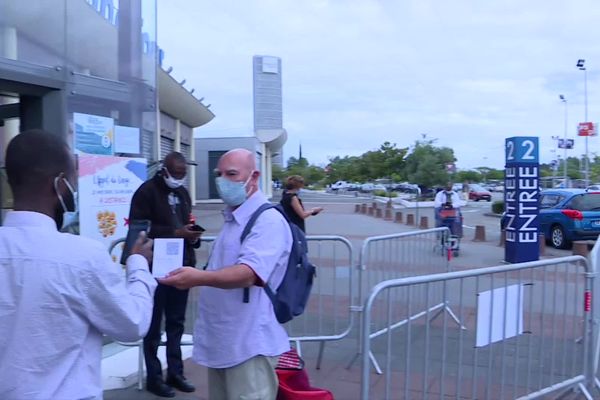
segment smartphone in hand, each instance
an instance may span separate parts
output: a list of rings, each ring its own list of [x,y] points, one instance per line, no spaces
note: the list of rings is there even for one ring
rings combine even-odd
[[[202,227],[202,226],[195,224],[190,227],[190,230],[198,232],[205,232],[205,228]]]
[[[151,225],[151,220],[133,220],[129,222],[129,228],[121,256],[120,263],[125,266],[128,257],[131,255],[131,251],[133,247],[139,236],[140,232],[144,231],[147,235],[150,231]]]

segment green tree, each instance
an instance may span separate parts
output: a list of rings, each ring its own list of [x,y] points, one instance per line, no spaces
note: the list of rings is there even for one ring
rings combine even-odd
[[[481,174],[477,171],[471,170],[467,170],[465,171],[461,171],[457,172],[454,178],[454,182],[456,183],[471,182],[480,182],[482,178]]]
[[[435,140],[416,141],[412,151],[405,159],[406,176],[410,181],[425,187],[431,187],[437,185],[442,185],[449,181],[450,176],[447,170],[447,165],[456,162],[454,155],[453,150],[447,147],[438,147],[434,146]]]
[[[272,166],[272,179],[275,180],[283,181],[286,177],[286,172],[280,165],[274,164]]]
[[[490,180],[503,180],[504,178],[504,170],[502,169],[490,169],[487,174],[487,179]]]

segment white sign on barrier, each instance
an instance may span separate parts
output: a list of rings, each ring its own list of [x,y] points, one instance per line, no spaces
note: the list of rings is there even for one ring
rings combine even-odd
[[[523,333],[523,295],[524,297],[523,285],[512,285],[507,287],[503,287],[478,293],[477,306],[477,320],[476,347],[482,347]]]

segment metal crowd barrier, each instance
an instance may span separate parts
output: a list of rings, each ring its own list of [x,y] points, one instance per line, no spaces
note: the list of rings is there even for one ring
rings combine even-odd
[[[317,268],[317,274],[306,310],[303,314],[285,325],[291,342],[295,343],[297,351],[301,354],[301,342],[319,342],[319,354],[316,368],[320,366],[326,342],[340,340],[348,336],[352,329],[354,316],[350,309],[354,296],[353,289],[355,285],[354,254],[352,245],[345,237],[325,235],[317,236],[307,236],[310,260]],[[193,333],[193,326],[197,311],[197,298],[199,290],[191,288],[186,313],[186,334]],[[196,251],[198,268],[203,268],[208,262],[212,248],[212,244],[216,238],[202,236],[202,246]],[[139,346],[138,371],[138,388],[142,390],[143,384],[144,358],[142,341],[131,343],[119,343],[126,346]],[[115,261],[119,260],[124,238],[113,243],[109,252]],[[182,340],[182,346],[193,345],[193,340]],[[165,345],[165,341],[160,344]]]
[[[355,310],[361,313],[364,296],[364,288],[371,288],[385,280],[411,277],[450,271],[450,262],[446,246],[446,241],[450,235],[450,230],[446,227],[436,228],[367,238],[363,244],[360,256],[359,301]],[[458,326],[464,328],[450,306],[445,289],[435,294],[435,301],[419,308],[413,308],[413,313],[395,321],[393,325],[383,325],[378,318],[374,323],[378,325],[374,332],[370,333],[372,339],[385,334],[389,331],[397,329],[405,325],[410,321],[428,316],[431,320],[443,313],[447,313]],[[411,292],[412,300],[421,304],[425,304],[425,298],[432,295],[421,290]],[[382,371],[375,356],[370,354],[371,360],[377,372],[381,375]],[[397,301],[406,301],[406,299],[398,298]]]
[[[595,277],[584,257],[572,256],[557,259],[389,280],[375,285],[365,302],[362,323],[362,358],[361,399],[459,398],[464,399],[534,399],[578,389],[588,399],[593,399],[594,366],[592,336],[592,295]],[[444,290],[456,306],[457,316],[466,325],[467,331],[450,323],[447,314],[431,323],[431,305],[439,300],[430,298]],[[385,358],[385,374],[383,379],[371,379],[370,351]],[[408,320],[401,330],[387,329],[385,335],[373,337],[374,325],[383,323],[390,329],[398,319]],[[424,320],[410,319],[416,310],[426,310]],[[412,294],[423,290],[427,296],[424,303]]]
[[[198,288],[192,288],[189,293],[188,304],[186,311],[186,325],[184,334],[189,334],[193,333],[193,326],[195,319],[197,307],[197,302]],[[144,372],[145,366],[143,348],[143,339],[135,342],[117,342],[121,345],[131,347],[138,346],[138,359],[137,386],[139,390],[143,389]],[[207,261],[212,248],[212,244],[216,238],[212,236],[204,236],[201,238],[202,244],[201,248],[196,251],[197,259],[197,267],[201,268]],[[109,253],[114,262],[119,262],[125,241],[124,237],[113,242],[109,248]],[[193,340],[187,340],[183,339],[180,346],[193,346]],[[165,346],[167,341],[161,340],[159,346]]]
[[[353,314],[351,310],[354,293],[355,277],[353,245],[345,238],[340,236],[326,235],[308,235],[307,239],[309,250],[309,259],[317,268],[317,274],[305,312],[285,325],[291,342],[295,343],[297,351],[301,354],[301,342],[319,342],[320,346],[317,361],[317,368],[319,368],[322,359],[325,343],[329,341],[341,340],[349,335],[353,326]]]
[[[594,323],[594,328],[593,332],[594,336],[594,343],[595,345],[593,350],[594,358],[594,368],[595,384],[597,388],[600,388],[600,371],[599,367],[600,361],[600,295],[595,295],[592,300],[594,313],[593,317]],[[588,257],[592,273],[597,275],[600,270],[600,240],[596,240],[596,242]],[[600,279],[596,279],[594,283],[595,285],[595,293],[600,294]]]

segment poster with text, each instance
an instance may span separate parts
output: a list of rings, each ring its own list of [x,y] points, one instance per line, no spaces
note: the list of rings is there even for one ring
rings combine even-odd
[[[146,179],[146,159],[105,156],[84,155],[79,158],[79,179],[78,184],[80,219],[80,235],[102,241],[108,248],[114,240],[124,238],[127,234],[127,221],[129,214],[131,200],[135,191]]]
[[[114,120],[111,118],[87,114],[77,113],[73,113],[73,121],[75,137],[75,147],[77,151],[86,154],[113,155],[114,149]]]

